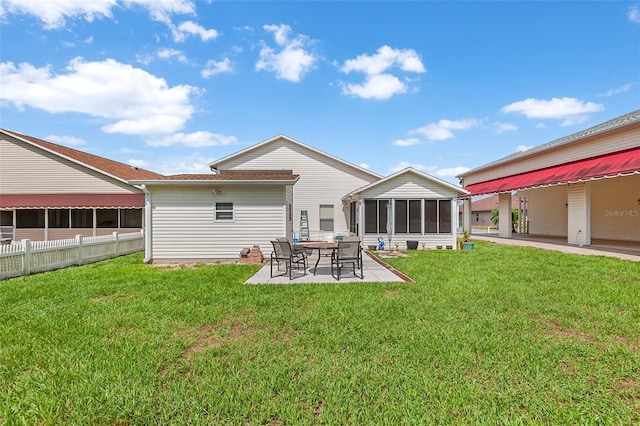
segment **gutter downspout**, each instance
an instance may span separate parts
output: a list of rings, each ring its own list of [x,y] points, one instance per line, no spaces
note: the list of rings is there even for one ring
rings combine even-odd
[[[145,252],[144,263],[151,263],[152,259],[152,246],[151,242],[152,230],[151,200],[151,194],[147,188],[145,184],[140,185],[141,190],[145,193],[145,202],[144,239],[144,244]]]

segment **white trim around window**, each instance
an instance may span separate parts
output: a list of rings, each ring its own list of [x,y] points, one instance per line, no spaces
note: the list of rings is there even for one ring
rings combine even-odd
[[[214,220],[217,222],[231,222],[235,221],[235,210],[233,202],[214,202]]]

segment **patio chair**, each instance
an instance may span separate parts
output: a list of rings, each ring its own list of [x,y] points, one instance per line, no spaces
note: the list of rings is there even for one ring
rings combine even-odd
[[[360,279],[364,279],[363,270],[362,249],[360,244],[360,240],[356,237],[345,237],[343,241],[339,241],[337,249],[334,250],[331,257],[331,274],[338,280],[340,280],[341,274],[341,268],[345,265],[352,265],[353,274]],[[358,268],[360,271],[360,276],[355,272]],[[334,265],[336,269],[336,275],[334,275]]]
[[[293,279],[293,266],[296,265],[299,271],[301,265],[303,269],[303,275],[306,275],[306,270],[308,266],[306,253],[302,250],[300,251],[294,250],[288,240],[278,241],[271,241],[274,249],[271,255],[271,262],[270,269],[272,278],[274,277],[273,270],[274,262],[276,263],[278,271],[280,268],[280,262],[285,262],[285,273],[276,276],[281,276],[286,275],[288,270],[289,280]]]

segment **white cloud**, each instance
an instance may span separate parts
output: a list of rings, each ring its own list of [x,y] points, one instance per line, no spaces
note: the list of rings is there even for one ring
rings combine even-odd
[[[587,102],[574,98],[563,97],[565,98],[553,98],[549,100],[530,98],[507,105],[501,109],[503,113],[517,113],[533,119],[554,119],[563,120],[561,125],[566,126],[586,121],[590,117],[586,114],[604,110],[604,105],[591,102]]]
[[[420,73],[427,72],[423,64],[420,57],[413,49],[394,49],[386,45],[379,48],[376,54],[370,56],[365,54],[360,55],[354,59],[348,59],[340,69],[342,72],[347,73],[354,71],[363,73],[369,75],[380,74],[393,67],[398,67],[404,71]]]
[[[496,133],[500,134],[505,132],[514,131],[518,130],[518,126],[514,125],[515,124],[507,123],[497,122],[493,124],[495,125]]]
[[[560,123],[561,127],[566,127],[575,125],[580,124],[585,122],[589,119],[589,115],[584,114],[586,115],[573,115],[566,118]]]
[[[151,163],[145,160],[139,160],[135,159],[127,160],[129,164],[167,175],[196,173],[201,174],[212,174],[212,173],[208,165],[213,162],[216,158],[208,158],[198,154],[182,159],[172,159],[164,161],[156,161]]]
[[[174,37],[174,41],[179,42],[186,40],[187,36],[192,35],[199,36],[202,41],[208,41],[217,38],[219,34],[215,29],[206,29],[200,25],[192,21],[185,21],[177,27],[170,25]]]
[[[628,20],[634,23],[640,23],[640,10],[639,6],[635,5],[630,7],[627,13],[627,16]]]
[[[86,144],[86,142],[84,139],[76,137],[63,135],[64,136],[50,135],[44,138],[46,140],[63,145],[70,146],[80,146]]]
[[[611,96],[630,91],[633,87],[637,85],[637,83],[629,83],[614,89],[608,90],[608,91],[598,95],[599,96],[603,97],[607,97]]]
[[[392,145],[397,146],[405,147],[407,146],[411,146],[421,144],[423,142],[416,138],[408,138],[406,139],[399,139],[393,142]]]
[[[403,82],[396,76],[388,71],[395,68],[405,72],[424,73],[426,70],[419,55],[413,49],[394,49],[386,45],[379,48],[376,54],[371,55],[362,54],[354,59],[347,59],[339,70],[344,73],[359,72],[365,74],[365,81],[360,84],[342,83],[342,94],[357,96],[367,99],[385,100],[397,94],[407,93],[410,81],[406,78]]]
[[[309,71],[313,69],[319,58],[312,52],[308,48],[311,42],[307,36],[303,35],[298,35],[292,38],[290,26],[282,24],[283,25],[264,25],[264,30],[273,33],[275,42],[281,49],[277,51],[263,42],[260,54],[260,58],[255,65],[255,70],[262,71],[274,72],[277,78],[295,82],[299,82]]]
[[[369,75],[363,84],[347,84],[343,85],[342,93],[346,95],[351,95],[360,97],[366,99],[386,100],[396,94],[403,93],[407,91],[405,84],[401,82],[398,78],[390,74]]]
[[[370,165],[366,163],[363,162],[359,164],[359,168],[360,167],[364,169],[368,169],[366,170],[370,169]]]
[[[406,161],[402,161],[400,162],[395,164],[388,169],[388,173],[391,174],[397,172],[406,168],[411,167],[418,170],[425,171],[429,168],[428,167],[422,164],[415,163],[411,163]]]
[[[455,121],[446,119],[439,120],[438,122],[428,124],[415,130],[411,130],[408,134],[420,134],[425,136],[432,141],[449,139],[455,137],[453,130],[467,130],[480,125],[483,121],[473,118],[469,118]]]
[[[112,9],[117,8],[126,8],[141,7],[147,10],[155,21],[167,22],[171,14],[195,14],[195,3],[191,0],[59,0],[3,0],[0,9],[0,17],[9,14],[24,14],[33,16],[41,21],[46,29],[57,29],[65,27],[66,20],[83,19],[91,23],[94,19],[113,18]]]
[[[158,50],[157,55],[159,59],[165,59],[176,58],[179,62],[184,63],[189,63],[187,58],[182,51],[174,49],[168,48],[163,48]]]
[[[204,78],[208,78],[214,75],[222,73],[229,73],[233,72],[229,58],[226,58],[222,61],[208,60],[206,66],[201,72],[201,76]]]
[[[130,159],[126,162],[130,165],[136,167],[148,169],[150,168],[151,164],[149,161],[140,159]]]
[[[191,117],[195,110],[190,101],[190,96],[199,93],[199,89],[186,85],[169,87],[166,81],[141,69],[109,59],[99,62],[87,62],[80,58],[74,58],[66,68],[66,73],[55,74],[50,66],[37,68],[27,62],[16,66],[13,62],[0,63],[0,79],[3,83],[3,89],[0,93],[0,99],[14,104],[19,110],[27,106],[53,113],[79,113],[101,118],[109,122],[101,128],[108,133],[120,133],[142,135],[153,135],[173,133],[180,130]]]
[[[516,147],[516,152],[522,152],[527,150],[533,147],[530,146],[520,145]]]
[[[147,145],[154,146],[163,146],[182,145],[190,147],[195,147],[218,146],[238,143],[235,136],[228,136],[212,133],[205,131],[197,131],[199,132],[187,133],[177,133],[160,137],[149,138],[147,141]]]
[[[439,169],[435,171],[435,175],[441,177],[455,177],[470,170],[470,168],[461,166],[456,167],[452,168],[447,168]]]

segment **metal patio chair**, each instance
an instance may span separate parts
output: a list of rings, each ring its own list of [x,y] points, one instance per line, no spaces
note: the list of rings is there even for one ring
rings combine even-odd
[[[355,237],[345,237],[342,241],[338,241],[338,247],[333,252],[331,258],[331,274],[338,280],[340,280],[341,274],[341,268],[346,265],[351,265],[353,273],[357,278],[364,279],[363,270],[362,249],[359,238]],[[360,271],[360,276],[355,272],[358,268]],[[336,275],[334,275],[334,267],[335,265]]]
[[[274,249],[271,255],[270,270],[272,279],[274,276],[274,262],[277,266],[277,270],[280,270],[280,264],[281,262],[285,263],[285,273],[277,275],[275,276],[281,276],[286,275],[288,270],[289,280],[293,279],[293,266],[296,264],[298,271],[302,265],[303,271],[303,275],[306,275],[306,270],[308,266],[308,259],[306,253],[302,250],[294,250],[288,240],[281,240],[271,241]]]

